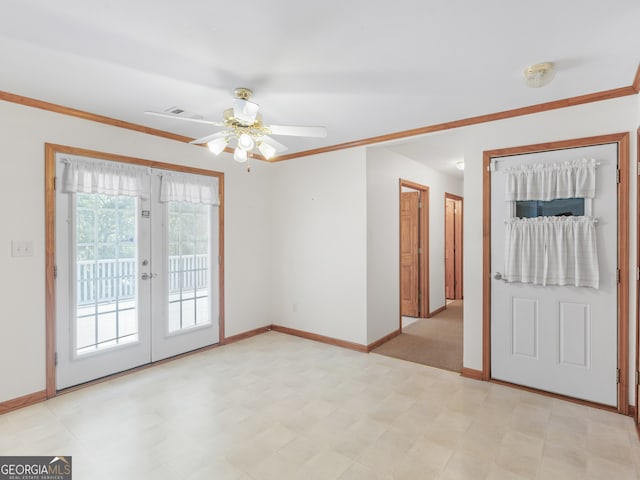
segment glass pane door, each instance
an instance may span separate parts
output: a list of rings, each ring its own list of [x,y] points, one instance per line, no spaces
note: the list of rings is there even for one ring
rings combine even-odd
[[[78,356],[124,344],[138,341],[137,294],[137,219],[136,197],[112,196],[97,194],[76,194],[75,209],[76,295],[75,309],[76,327],[75,349]]]
[[[168,332],[173,333],[186,329],[211,323],[210,310],[210,230],[211,207],[207,205],[178,202],[169,202],[167,206],[168,226],[168,274],[169,278],[168,295]]]
[[[152,291],[154,314],[152,357],[154,361],[219,342],[218,290],[218,208],[210,205],[173,201],[162,203],[154,196],[152,207],[154,219],[152,235],[153,268]],[[160,170],[153,175],[152,184],[158,190],[160,182]]]
[[[56,190],[56,346],[57,350],[56,387],[61,389],[219,342],[218,229],[219,214],[216,206],[183,202],[159,202],[160,170],[149,169],[148,182],[150,196],[126,196],[91,193],[64,193]],[[57,178],[63,178],[64,162],[57,159]]]
[[[142,262],[149,257],[149,219],[142,216],[143,201],[138,197],[83,193],[65,193],[56,191],[56,261],[58,274],[56,281],[56,305],[57,347],[56,388],[61,389],[145,364],[150,362],[150,284],[141,279]],[[62,178],[62,161],[58,160],[58,178]]]

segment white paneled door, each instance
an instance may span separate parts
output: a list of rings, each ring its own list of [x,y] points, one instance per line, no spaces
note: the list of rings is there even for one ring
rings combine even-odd
[[[137,195],[111,188],[112,178],[106,178],[107,193],[95,193],[85,184],[73,192],[65,191],[62,181],[56,183],[56,388],[61,389],[219,342],[218,259],[218,207],[214,205],[171,200],[159,201],[163,170],[146,169],[138,179],[146,193]],[[56,177],[67,182],[65,168],[69,155],[57,158]]]
[[[504,157],[494,160],[491,181],[491,376],[495,379],[611,406],[617,405],[617,163],[618,153],[616,144],[605,145]],[[599,288],[567,286],[546,286],[503,281],[505,259],[505,221],[512,217],[533,217],[540,215],[591,215],[598,220],[596,231],[599,272]],[[525,163],[536,164],[574,160],[583,158],[597,159],[595,199],[571,199],[557,204],[505,201],[505,169]],[[525,259],[528,252],[521,252]]]

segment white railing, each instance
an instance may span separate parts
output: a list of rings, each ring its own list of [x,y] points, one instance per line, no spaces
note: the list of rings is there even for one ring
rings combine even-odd
[[[110,302],[117,299],[124,300],[135,298],[137,280],[136,259],[104,259],[95,261],[77,261],[77,305],[83,305],[94,303]],[[206,288],[208,284],[208,254],[192,256],[169,256],[169,293],[202,288]]]

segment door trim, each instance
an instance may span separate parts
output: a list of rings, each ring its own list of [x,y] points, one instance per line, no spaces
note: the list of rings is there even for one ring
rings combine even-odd
[[[54,270],[55,266],[55,192],[56,154],[60,153],[113,161],[167,170],[211,176],[218,178],[220,199],[219,212],[219,250],[219,344],[224,343],[224,316],[225,312],[224,303],[224,173],[215,171],[154,161],[125,156],[106,153],[68,146],[46,143],[45,148],[45,293],[46,367],[46,399],[56,397],[56,367],[55,363],[56,341],[55,333],[56,329],[56,295]]]
[[[637,221],[640,216],[640,171],[638,171],[636,177],[636,228],[636,303],[635,307],[636,311],[636,320],[635,330],[636,334],[635,343],[635,367],[634,380],[632,384],[635,391],[635,404],[634,419],[639,436],[640,434],[640,385],[637,383],[640,370],[640,315],[639,311],[640,305],[640,278],[638,274],[640,271],[640,222]],[[637,160],[637,167],[640,167],[640,129],[638,127],[636,140]]]
[[[484,151],[483,157],[483,295],[482,322],[483,326],[482,343],[483,350],[482,369],[482,380],[491,381],[491,257],[490,253],[491,243],[491,173],[489,169],[492,159],[506,156],[576,148],[616,143],[618,150],[618,166],[620,174],[617,197],[618,215],[618,268],[620,272],[620,280],[617,287],[618,333],[618,366],[620,373],[617,394],[618,399],[617,412],[627,415],[629,410],[628,387],[629,353],[629,189],[629,132],[520,146]]]
[[[419,255],[419,291],[420,295],[419,304],[419,317],[425,318],[430,316],[429,290],[429,187],[407,180],[400,178],[399,183],[398,197],[399,201],[398,210],[398,230],[399,240],[401,235],[400,228],[401,207],[400,202],[403,187],[411,188],[420,192],[420,201],[422,206],[419,210],[419,247],[423,253]],[[399,289],[399,325],[400,333],[402,330],[402,308]],[[400,285],[400,270],[401,266],[400,251],[400,246],[398,252],[399,265],[398,274],[398,285]]]

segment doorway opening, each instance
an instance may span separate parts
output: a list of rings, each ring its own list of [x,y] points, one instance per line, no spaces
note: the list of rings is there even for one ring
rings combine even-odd
[[[47,265],[46,331],[47,335],[47,399],[55,396],[57,391],[218,343],[224,340],[223,296],[223,173],[47,144],[45,157]]]
[[[429,199],[429,187],[400,179],[400,296],[401,304],[400,326],[401,334],[378,347],[372,352],[383,355],[437,368],[460,372],[462,368],[462,300],[455,300],[459,304],[444,305],[444,272],[443,268],[444,222],[440,215],[444,213],[444,196],[438,195],[434,206]],[[432,253],[436,254],[437,263],[429,264],[429,236],[436,247]],[[430,285],[436,297],[437,304],[435,311],[430,311]],[[430,265],[439,284],[429,284]],[[433,229],[429,229],[430,212],[435,214]],[[429,209],[431,203],[434,208],[433,213]]]
[[[483,173],[483,362],[482,379],[529,389],[552,396],[628,414],[628,339],[629,335],[628,314],[628,197],[629,133],[607,135],[516,147],[484,152]],[[529,218],[516,218],[515,200],[506,206],[505,180],[495,176],[510,171],[511,162],[536,164],[538,169],[564,161],[573,168],[580,163],[569,163],[575,159],[598,159],[594,177],[598,176],[598,189],[589,194],[591,210],[583,223],[596,234],[588,238],[597,239],[597,255],[581,256],[590,259],[599,281],[594,288],[585,289],[575,282],[562,284],[558,281],[545,284],[520,276],[523,270],[514,270],[505,254],[506,224],[512,233]],[[509,236],[509,251],[517,252],[517,235]],[[540,220],[539,225],[560,223],[560,217]],[[533,253],[549,251],[536,246]],[[588,245],[585,235],[582,245]]]

